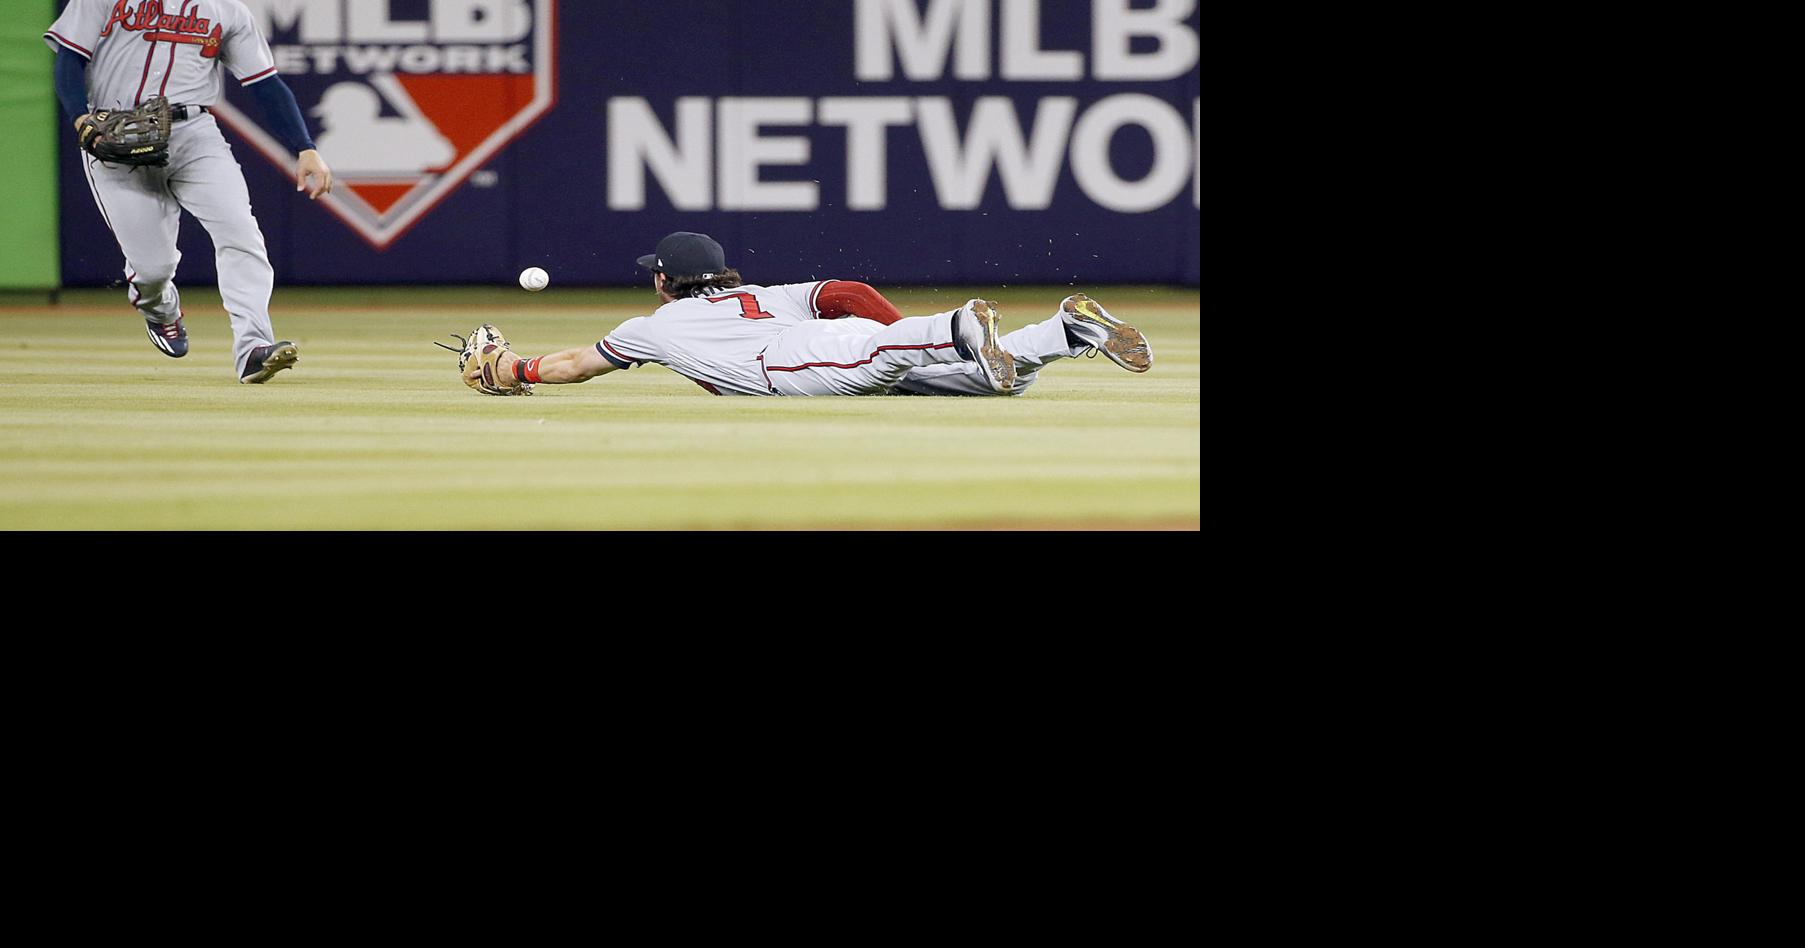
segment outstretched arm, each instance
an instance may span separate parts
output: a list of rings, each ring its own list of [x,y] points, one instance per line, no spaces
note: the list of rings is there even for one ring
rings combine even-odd
[[[582,383],[618,369],[602,356],[594,346],[561,351],[538,359],[523,360],[522,368],[516,371],[516,378],[523,381],[542,382],[549,384],[571,384]]]
[[[501,373],[519,382],[535,384],[578,384],[617,370],[616,366],[603,357],[594,346],[567,350],[534,359],[526,359],[509,352],[502,354],[497,366]],[[480,373],[480,366],[473,362],[469,371]]]

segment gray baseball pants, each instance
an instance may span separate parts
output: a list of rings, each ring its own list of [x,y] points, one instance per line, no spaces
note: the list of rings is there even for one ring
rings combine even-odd
[[[1076,355],[1066,337],[1063,318],[1057,314],[1051,319],[1016,330],[999,338],[1000,346],[1015,357],[1017,375],[1015,387],[1009,395],[1021,395],[1038,380],[1038,372],[1052,362]],[[992,396],[996,395],[977,363],[960,362],[911,369],[892,389],[896,394],[946,396]]]
[[[166,325],[181,317],[182,309],[174,278],[181,256],[176,246],[180,214],[184,208],[204,226],[215,245],[219,287],[234,336],[235,375],[241,375],[253,349],[276,342],[268,310],[274,282],[265,242],[252,211],[243,172],[211,114],[201,114],[173,125],[170,162],[163,168],[110,165],[84,154],[87,178],[97,203],[125,256],[129,301],[147,320]]]

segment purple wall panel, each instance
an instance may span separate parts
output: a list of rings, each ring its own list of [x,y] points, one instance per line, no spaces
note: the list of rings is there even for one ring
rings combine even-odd
[[[1175,78],[1104,79],[1089,1],[912,0],[914,14],[973,3],[987,9],[987,44],[955,31],[947,66],[923,82],[909,78],[890,42],[893,79],[860,79],[857,49],[895,0],[816,2],[668,0],[653,4],[587,0],[468,0],[462,21],[429,23],[428,3],[398,0],[369,19],[382,0],[307,3],[301,20],[265,19],[284,76],[307,111],[337,95],[379,104],[379,114],[341,108],[309,120],[350,196],[367,197],[341,215],[294,195],[292,179],[266,154],[278,147],[242,127],[229,127],[281,282],[291,284],[510,283],[524,266],[544,266],[559,285],[621,285],[641,282],[632,260],[671,230],[699,230],[717,236],[749,279],[773,283],[839,276],[892,284],[1201,283],[1201,226],[1193,191],[1197,144],[1192,112],[1200,96],[1199,13],[1193,0],[1097,0],[1145,16],[1165,15],[1181,36]],[[1163,139],[1132,121],[1104,140],[1108,169],[1131,185],[1159,165],[1168,185],[1182,163],[1184,186],[1153,189],[1164,204],[1131,212],[1105,207],[1084,186],[1074,127],[1048,149],[1058,181],[1045,208],[1025,208],[1010,199],[994,166],[976,208],[955,210],[924,145],[925,110],[951,106],[961,149],[979,99],[1001,96],[1029,127],[1047,100],[1076,99],[1076,126],[1109,125],[1097,103],[1125,94],[1152,97]],[[719,148],[694,151],[712,191],[705,210],[679,210],[649,171],[643,209],[610,199],[609,154],[632,143],[610,123],[610,100],[642,98],[658,116],[659,136],[674,136],[679,97],[705,100],[715,145],[735,154],[763,139],[805,138],[807,162],[766,164],[755,173],[763,182],[818,182],[818,197],[804,210],[728,207]],[[915,117],[886,133],[887,208],[849,210],[848,130],[822,120],[823,98],[908,100]],[[117,282],[124,264],[89,195],[72,145],[64,144],[64,278],[70,286]],[[744,97],[801,103],[814,120],[722,136],[723,99]],[[1003,78],[1004,68],[1059,68],[1057,58],[1022,66],[1022,48],[1075,54],[1083,71],[1075,81]],[[182,283],[206,283],[214,278],[211,248],[198,224],[184,220]],[[531,112],[535,94],[557,96],[538,121],[491,156],[480,151],[505,118]],[[409,188],[397,211],[444,196],[403,231],[375,211]],[[440,142],[412,156],[369,144],[402,128],[402,142]],[[227,105],[256,120],[256,104],[230,81]],[[1128,52],[1143,56],[1170,49],[1167,41],[1134,37]],[[951,64],[966,57],[990,78],[956,79]],[[1039,9],[1038,42],[1012,42],[1027,31],[1024,9]]]

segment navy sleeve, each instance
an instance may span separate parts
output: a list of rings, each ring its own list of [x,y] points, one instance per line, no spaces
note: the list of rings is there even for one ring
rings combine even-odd
[[[297,102],[292,92],[278,75],[247,87],[252,95],[259,103],[268,121],[269,128],[284,145],[297,154],[316,147],[308,131]]]
[[[596,344],[596,350],[608,361],[618,369],[625,370],[631,370],[636,364],[612,353],[606,341]]]
[[[59,49],[56,57],[54,71],[54,82],[56,94],[70,121],[88,113],[85,75],[88,63],[82,56],[68,49]]]

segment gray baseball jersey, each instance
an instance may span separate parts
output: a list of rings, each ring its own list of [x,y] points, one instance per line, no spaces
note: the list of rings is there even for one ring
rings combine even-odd
[[[597,344],[597,351],[619,369],[649,362],[663,365],[717,395],[786,396],[884,394],[917,369],[965,365],[952,340],[954,312],[904,319],[889,325],[861,318],[820,319],[817,298],[825,282],[771,287],[747,286],[669,303],[650,316],[628,320]],[[956,393],[951,376],[928,384]]]
[[[757,356],[786,328],[816,319],[815,298],[826,282],[768,287],[745,286],[667,303],[650,316],[628,320],[597,344],[597,350],[619,369],[648,362],[661,364],[718,395],[771,395]]]
[[[270,48],[240,0],[168,0],[167,6],[158,0],[73,0],[44,36],[51,47],[68,49],[89,60],[88,95],[90,107],[110,109],[131,108],[160,95],[177,104],[212,106],[221,99],[223,65],[241,84],[249,85],[277,74]]]

